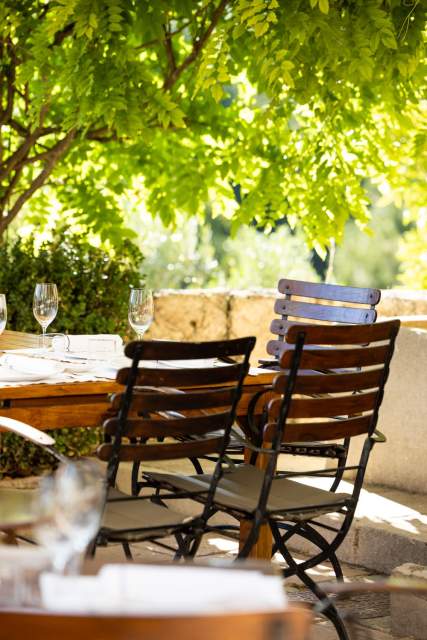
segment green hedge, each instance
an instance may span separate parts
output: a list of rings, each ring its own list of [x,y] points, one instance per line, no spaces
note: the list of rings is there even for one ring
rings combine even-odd
[[[44,242],[39,247],[33,238],[23,240],[19,239],[0,245],[0,292],[6,293],[8,309],[8,329],[32,332],[40,331],[40,327],[33,316],[32,305],[35,282],[55,282],[58,288],[59,306],[57,318],[47,330],[71,333],[117,333],[124,335],[128,332],[127,312],[129,288],[140,284],[143,256],[135,245],[125,240],[119,252],[109,252],[91,245],[83,234],[73,234],[66,228],[56,233],[52,240]],[[3,433],[0,442],[0,475],[23,476],[38,473],[52,465],[52,458],[43,453],[41,449],[12,434]],[[52,433],[60,450],[68,456],[87,455],[92,452],[99,440],[99,429],[57,429]]]

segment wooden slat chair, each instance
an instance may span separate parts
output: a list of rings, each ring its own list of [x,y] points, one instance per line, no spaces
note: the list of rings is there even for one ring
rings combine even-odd
[[[378,324],[359,326],[293,326],[286,334],[287,343],[294,349],[282,351],[280,366],[285,370],[276,377],[273,387],[279,397],[271,401],[268,408],[268,419],[263,436],[263,468],[244,464],[224,472],[215,492],[214,507],[250,524],[250,531],[238,557],[247,557],[258,538],[261,525],[269,524],[274,540],[273,553],[280,552],[288,565],[284,576],[296,575],[321,599],[325,594],[306,571],[329,560],[339,580],[343,576],[336,552],[348,533],[354,515],[371,449],[380,437],[375,430],[400,321],[395,320]],[[282,443],[318,440],[327,441],[339,438],[351,438],[362,434],[366,437],[359,464],[346,468],[357,472],[352,494],[334,492],[291,479],[304,473],[289,473],[287,478],[274,475]],[[151,474],[155,481],[177,491],[190,491],[210,485],[211,477],[207,474],[190,478],[173,474]],[[288,542],[293,536],[300,536],[311,542],[318,550],[308,559],[298,564],[289,549]],[[343,640],[349,637],[335,608],[331,605],[326,612]],[[330,513],[342,515],[341,524],[327,525],[317,518]],[[195,538],[189,553],[196,554],[200,538]],[[322,534],[321,530],[333,535],[330,541]],[[319,372],[325,369],[334,371],[327,376]]]
[[[315,283],[289,279],[279,279],[278,292],[284,295],[275,301],[274,312],[281,317],[272,321],[270,329],[275,338],[267,342],[267,352],[275,358],[261,361],[261,366],[279,369],[279,361],[283,351],[293,347],[286,342],[286,334],[290,327],[310,321],[314,324],[355,324],[359,325],[375,323],[377,316],[376,306],[381,299],[380,289],[343,286],[335,284]],[[344,467],[348,453],[348,440],[341,443],[323,442],[288,443],[282,447],[282,452],[296,456],[320,457],[337,460],[337,467]],[[330,469],[333,480],[332,489],[337,490],[343,474]],[[250,422],[255,432],[256,426],[253,418]]]
[[[178,555],[186,552],[182,544],[182,535],[190,533],[195,524],[203,528],[210,511],[209,501],[213,495],[214,487],[208,490],[205,508],[200,517],[193,518],[165,506],[166,496],[137,495],[132,497],[124,495],[115,488],[115,481],[120,461],[134,462],[134,477],[139,471],[139,465],[144,462],[191,458],[212,454],[223,456],[242,389],[243,381],[249,367],[249,357],[255,343],[255,337],[230,340],[196,343],[186,343],[162,341],[140,341],[127,344],[125,354],[132,359],[132,367],[119,370],[116,380],[127,387],[125,391],[113,397],[112,404],[119,414],[104,423],[105,442],[97,449],[99,459],[108,462],[107,477],[109,492],[101,529],[93,546],[120,541],[127,556],[131,558],[130,543],[148,539],[169,549],[160,539],[173,534],[179,547]],[[186,360],[200,360],[202,366],[197,368],[184,366]],[[158,361],[158,365],[139,368],[140,361]],[[228,362],[213,367],[214,358],[225,358]],[[136,484],[136,495],[148,483],[143,481]],[[218,482],[220,467],[213,475],[213,483]],[[207,384],[209,389],[184,390]],[[182,361],[177,368],[170,367],[174,361]],[[196,417],[185,414],[194,412],[199,413]],[[190,497],[183,492],[182,498]]]
[[[28,610],[10,611],[0,611],[0,625],[5,638],[9,640],[21,640],[29,636],[34,640],[48,640],[56,638],[63,640],[74,640],[78,638],[96,640],[168,640],[172,637],[176,640],[235,640],[242,638],[253,640],[308,640],[312,617],[308,609],[301,606],[290,608],[282,612],[243,613],[239,614],[183,616],[128,616],[106,615],[61,614],[52,612]]]
[[[343,286],[334,284],[316,283],[287,279],[279,279],[278,290],[284,296],[277,299],[274,306],[274,312],[282,317],[272,320],[270,328],[272,334],[278,337],[267,342],[267,352],[276,359],[270,361],[271,365],[277,364],[284,349],[290,348],[285,339],[289,327],[302,322],[306,324],[308,319],[317,324],[371,324],[375,322],[377,317],[376,306],[380,300],[381,294],[380,289]]]

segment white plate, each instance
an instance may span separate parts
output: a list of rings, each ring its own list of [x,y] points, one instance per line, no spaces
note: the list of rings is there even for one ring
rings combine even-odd
[[[64,365],[57,362],[52,362],[35,358],[30,358],[23,356],[11,355],[3,356],[0,366],[0,381],[7,382],[38,381],[50,378],[64,371]]]
[[[22,373],[15,370],[11,369],[2,366],[0,369],[0,382],[14,382],[35,381],[39,381],[51,377],[57,373],[50,373],[52,374],[38,373]]]

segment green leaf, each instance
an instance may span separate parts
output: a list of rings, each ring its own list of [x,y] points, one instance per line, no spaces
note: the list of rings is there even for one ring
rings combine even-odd
[[[318,0],[319,6],[320,11],[325,14],[328,14],[329,10],[329,0]]]

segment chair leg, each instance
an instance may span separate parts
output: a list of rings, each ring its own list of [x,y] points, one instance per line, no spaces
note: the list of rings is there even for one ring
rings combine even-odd
[[[279,529],[276,522],[270,522],[270,525],[276,545],[284,558],[293,574],[297,576],[312,592],[319,600],[323,600],[327,599],[327,595],[312,578],[310,578],[302,567],[295,561],[287,548],[282,541]],[[322,612],[333,624],[340,640],[351,640],[339,613],[333,603],[329,600],[330,603]]]
[[[133,556],[131,551],[130,546],[128,542],[121,542],[122,546],[125,556],[127,560],[133,560]]]
[[[178,561],[189,556],[189,548],[192,540],[192,536],[186,536],[184,539],[181,533],[175,533],[174,536],[177,543],[177,549],[174,555],[174,561]]]
[[[198,475],[202,475],[204,473],[203,470],[203,469],[198,459],[196,458],[191,458],[189,459],[193,465],[195,470]]]
[[[316,529],[307,524],[303,525],[298,523],[287,530],[285,534],[281,536],[281,543],[285,546],[287,542],[292,536],[297,535],[302,537],[319,548],[322,552],[299,564],[300,570],[306,570],[315,566],[321,562],[326,561],[330,562],[334,571],[337,580],[343,581],[343,574],[341,566],[334,550],[331,546]],[[283,570],[284,577],[288,577],[295,574],[291,568],[288,570]],[[275,542],[273,549],[274,553],[279,550],[278,546]],[[282,528],[282,524],[279,528],[278,524],[278,529]]]

